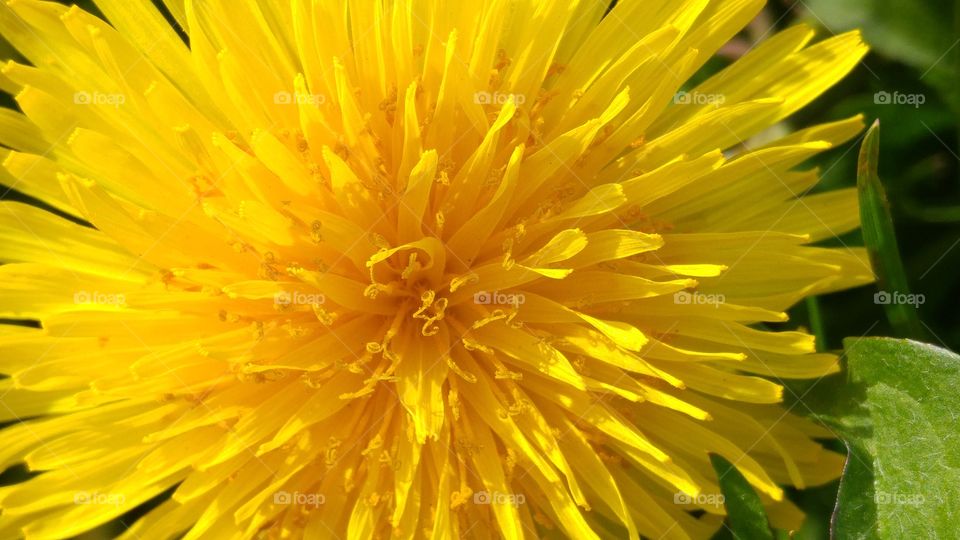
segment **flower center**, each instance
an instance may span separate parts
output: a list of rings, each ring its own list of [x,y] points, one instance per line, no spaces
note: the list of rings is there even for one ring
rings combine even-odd
[[[449,300],[437,292],[442,290],[445,264],[445,247],[437,237],[425,237],[419,240],[405,244],[395,248],[383,248],[368,260],[367,265],[369,272],[370,282],[363,294],[372,299],[385,295],[396,299],[401,313],[409,313],[421,326],[420,332],[425,336],[435,335],[439,330],[437,323],[444,319]]]

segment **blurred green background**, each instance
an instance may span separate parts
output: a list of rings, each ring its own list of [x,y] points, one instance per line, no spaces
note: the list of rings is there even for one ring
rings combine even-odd
[[[820,38],[860,27],[872,52],[843,82],[789,120],[783,131],[863,113],[867,124],[878,118],[882,126],[880,176],[888,193],[903,259],[913,292],[924,295],[925,303],[918,308],[930,343],[960,351],[960,311],[955,303],[960,299],[960,117],[960,0],[772,0],[760,16],[704,68],[698,79],[722,69],[757,43],[779,30],[803,22],[818,29]],[[816,330],[826,348],[839,351],[843,337],[893,335],[881,305],[874,304],[875,287],[866,287],[820,298],[792,309],[790,327],[799,325]],[[837,483],[790,495],[810,516],[796,539],[828,539],[830,518],[835,502]],[[856,186],[856,165],[860,143],[859,139],[817,158],[814,164],[822,169],[823,179],[817,191]],[[826,408],[835,389],[844,383],[843,374],[813,383],[799,383],[790,389],[788,402],[802,396],[803,404],[794,409],[802,414]],[[82,536],[86,539],[109,538],[124,528],[123,522],[115,522]],[[921,96],[922,104],[884,103],[877,93]],[[859,231],[830,242],[835,245],[863,245]],[[0,485],[24,478],[24,470],[9,470],[0,476]],[[811,309],[817,309],[822,320],[820,326],[811,321]],[[86,10],[98,13],[90,1],[75,2]],[[0,41],[0,53],[4,57],[15,55]],[[121,520],[129,523],[146,509],[142,508]],[[1,95],[1,106],[15,106],[9,96]],[[23,195],[13,192],[4,198],[27,200]],[[718,537],[730,537],[725,530]]]

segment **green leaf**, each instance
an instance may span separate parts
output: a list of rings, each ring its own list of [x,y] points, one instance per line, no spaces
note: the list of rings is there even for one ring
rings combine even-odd
[[[845,0],[841,3],[834,0],[806,0],[804,3],[812,20],[826,26],[835,33],[862,27],[870,46],[884,55],[925,70],[940,58],[955,38],[951,38],[953,21],[951,16],[951,0]]]
[[[727,512],[727,519],[729,523],[729,529],[735,538],[745,540],[773,540],[773,536],[760,498],[736,467],[719,455],[711,454],[710,458],[714,469],[717,473]]]
[[[899,61],[915,69],[921,81],[933,86],[956,112],[960,112],[960,89],[957,84],[957,49],[952,47],[957,38],[954,0],[805,0],[802,4],[808,9],[808,22],[823,25],[832,35],[855,29],[862,29],[865,39],[874,51],[885,57]],[[883,90],[905,92],[903,80],[885,80]],[[880,62],[867,59],[871,73],[875,72]]]
[[[863,441],[851,440],[845,441],[848,449],[848,456],[838,494],[838,503],[833,515],[833,537],[856,540],[870,540],[877,539],[876,524],[877,516],[873,478],[873,460]]]
[[[863,237],[881,290],[875,296],[875,302],[884,306],[887,317],[897,334],[903,337],[922,338],[926,335],[918,314],[918,307],[923,301],[923,297],[911,294],[899,250],[886,194],[877,172],[879,156],[879,122],[875,122],[864,137],[858,164],[858,187]]]
[[[821,352],[827,350],[827,341],[825,328],[819,298],[815,296],[809,296],[805,301],[810,328],[816,339],[816,350]]]
[[[852,392],[864,393],[864,409],[852,411],[848,417],[831,423],[839,429],[852,452],[842,480],[834,522],[835,538],[955,538],[957,529],[954,520],[960,495],[960,432],[957,428],[957,414],[960,404],[956,389],[960,382],[960,356],[933,346],[910,341],[885,338],[865,338],[845,341]]]

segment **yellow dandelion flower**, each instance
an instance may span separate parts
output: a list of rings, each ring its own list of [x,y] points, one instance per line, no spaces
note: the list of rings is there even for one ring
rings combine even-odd
[[[0,32],[30,63],[6,62],[0,81],[19,109],[0,109],[1,182],[45,203],[0,202],[0,317],[37,323],[0,325],[0,415],[0,469],[24,464],[34,475],[0,489],[0,538],[62,538],[88,531],[150,501],[153,506],[123,533],[124,538],[611,538],[703,538],[719,528],[725,512],[707,453],[720,454],[735,464],[762,497],[776,526],[795,529],[803,515],[784,496],[783,486],[810,487],[836,478],[843,459],[814,442],[831,434],[783,408],[783,378],[818,378],[839,369],[836,356],[815,352],[813,337],[801,331],[770,331],[757,324],[786,321],[785,309],[804,298],[870,282],[863,250],[817,248],[815,242],[858,227],[856,197],[850,190],[808,195],[819,173],[801,167],[810,157],[853,138],[863,128],[860,117],[810,128],[762,145],[744,143],[803,107],[851,70],[867,51],[856,32],[812,43],[812,30],[799,26],[770,37],[723,71],[692,88],[685,83],[762,8],[762,0],[621,0],[608,14],[606,1],[288,0],[164,0],[164,13],[147,0],[96,0],[109,23],[75,7],[31,0],[10,0],[0,5]]]

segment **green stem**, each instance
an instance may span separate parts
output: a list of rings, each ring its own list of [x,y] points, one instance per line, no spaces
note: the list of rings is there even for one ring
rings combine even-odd
[[[954,51],[955,69],[953,70],[954,84],[954,88],[960,87],[960,47],[956,47]],[[954,5],[954,36],[960,36],[960,0],[955,0]],[[957,155],[960,156],[960,109],[954,111],[957,119]],[[955,106],[960,107],[960,103]]]
[[[827,350],[827,342],[824,323],[820,306],[819,298],[815,296],[806,297],[806,305],[811,332],[813,333],[816,339],[816,347],[818,353]]]

